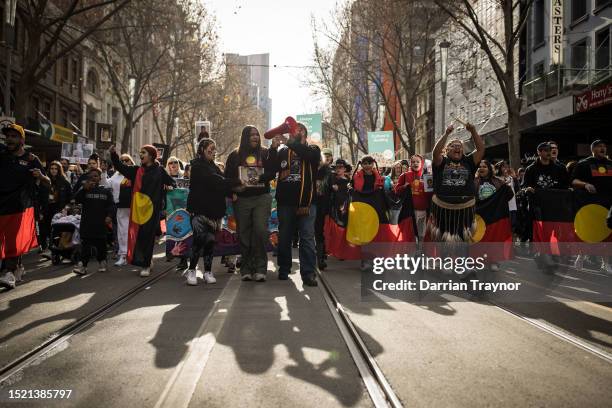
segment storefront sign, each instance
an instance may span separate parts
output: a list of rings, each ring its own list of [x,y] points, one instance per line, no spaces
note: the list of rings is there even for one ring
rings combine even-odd
[[[551,65],[563,64],[563,54],[562,56],[563,49],[563,0],[553,0],[550,15],[550,25],[551,31],[550,35],[551,43],[550,49],[551,55]]]
[[[612,103],[612,82],[584,93],[575,97],[575,112],[584,112]]]

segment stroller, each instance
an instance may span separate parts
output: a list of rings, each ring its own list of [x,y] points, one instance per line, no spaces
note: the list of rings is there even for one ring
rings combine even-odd
[[[67,210],[57,214],[53,217],[51,228],[51,240],[50,247],[52,265],[59,265],[65,259],[69,259],[73,264],[77,262],[80,256],[80,238],[79,234],[80,218],[78,209]]]

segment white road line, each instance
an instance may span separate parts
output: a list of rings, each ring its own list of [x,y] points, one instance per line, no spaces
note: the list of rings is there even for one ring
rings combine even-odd
[[[240,287],[239,275],[232,275],[213,307],[202,323],[183,358],[176,368],[155,405],[155,408],[187,408],[201,376],[220,332],[228,315],[227,311],[231,308]]]

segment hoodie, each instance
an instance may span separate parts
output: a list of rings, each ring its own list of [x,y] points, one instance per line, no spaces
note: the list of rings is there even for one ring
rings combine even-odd
[[[240,180],[224,178],[222,172],[214,163],[203,158],[197,158],[191,161],[190,189],[187,201],[187,211],[195,215],[202,215],[212,220],[219,220],[225,215],[226,209],[226,197],[230,195],[232,188],[241,184]]]

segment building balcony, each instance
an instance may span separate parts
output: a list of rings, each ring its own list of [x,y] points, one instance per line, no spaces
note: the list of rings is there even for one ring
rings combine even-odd
[[[544,100],[550,98],[569,93],[582,92],[589,89],[610,81],[612,78],[612,65],[606,68],[600,69],[588,69],[584,68],[580,69],[559,67],[530,80],[526,81],[523,85],[523,95],[527,105],[530,105]]]

